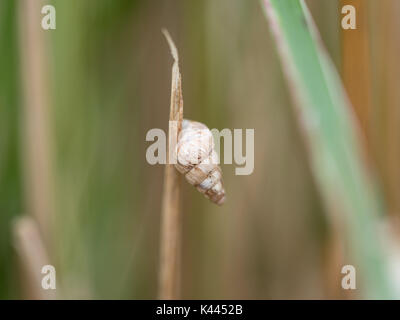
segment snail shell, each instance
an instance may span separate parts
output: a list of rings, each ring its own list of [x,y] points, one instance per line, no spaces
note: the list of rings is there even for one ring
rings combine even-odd
[[[222,171],[218,164],[219,160],[218,155],[214,149],[214,142],[212,134],[206,125],[199,122],[184,119],[182,123],[182,128],[178,138],[177,147],[177,164],[174,165],[178,171],[185,175],[186,180],[196,188],[215,204],[222,205],[225,200],[225,192],[222,180]]]

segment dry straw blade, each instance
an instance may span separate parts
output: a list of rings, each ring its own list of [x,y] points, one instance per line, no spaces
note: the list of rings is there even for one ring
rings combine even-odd
[[[163,198],[162,206],[161,219],[160,265],[159,294],[160,299],[179,299],[180,274],[180,269],[182,214],[180,205],[181,197],[180,173],[174,168],[173,164],[166,164],[165,168]],[[166,38],[170,47],[171,53],[174,59],[174,63],[172,69],[172,76],[170,110],[170,121],[178,121],[177,131],[178,135],[182,125],[183,111],[183,104],[181,82],[181,76],[179,71],[178,58],[178,52],[168,32],[164,28],[162,31]],[[175,126],[170,126],[169,138],[175,134],[171,130]]]
[[[178,121],[178,134],[181,129],[183,118],[183,103],[181,81],[181,75],[179,69],[179,58],[177,49],[171,37],[166,29],[163,29],[162,31],[167,40],[174,62],[172,69],[172,77],[171,96],[170,117],[170,121]]]
[[[350,249],[346,260],[355,265],[362,292],[368,298],[393,298],[393,292],[387,272],[387,260],[382,250],[377,228],[379,217],[385,210],[382,201],[364,162],[363,147],[358,127],[342,86],[333,65],[323,47],[316,28],[304,1],[296,0],[263,0],[262,4],[276,42],[282,64],[295,104],[297,119],[307,146],[311,170],[328,213],[332,225],[338,226],[344,241]]]

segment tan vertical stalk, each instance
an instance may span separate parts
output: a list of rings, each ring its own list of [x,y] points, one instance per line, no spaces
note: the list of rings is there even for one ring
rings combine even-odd
[[[342,65],[341,72],[344,85],[356,114],[359,120],[363,133],[368,140],[369,138],[369,126],[372,100],[371,93],[371,77],[370,62],[369,39],[367,9],[368,1],[364,0],[340,0],[340,13],[342,7],[346,5],[351,5],[355,7],[356,11],[356,29],[351,29],[343,30],[341,27],[341,37],[342,45],[341,49]],[[344,17],[341,13],[340,18]]]
[[[376,36],[376,42],[374,46],[376,53],[376,67],[377,99],[376,108],[374,115],[376,119],[375,132],[375,147],[376,151],[379,155],[380,161],[379,165],[382,173],[389,207],[389,213],[400,218],[400,110],[400,92],[399,88],[400,78],[400,62],[399,58],[400,46],[400,22],[399,18],[400,6],[400,1],[392,0],[385,0],[378,3],[373,2],[373,13],[376,17],[375,24],[379,32]]]
[[[32,218],[25,217],[16,223],[14,230],[16,248],[22,263],[22,267],[31,288],[35,288],[28,297],[33,299],[52,298],[53,294],[43,293],[40,284],[42,264],[49,264],[49,259],[46,251],[51,243],[51,219],[52,215],[51,204],[52,197],[51,193],[52,189],[50,181],[51,165],[50,157],[48,101],[47,70],[45,53],[44,33],[49,32],[41,28],[41,14],[42,2],[35,0],[21,0],[19,13],[20,29],[21,75],[23,87],[23,105],[21,123],[21,128],[23,164],[24,173],[23,178],[26,206],[26,210]]]
[[[47,65],[44,38],[44,32],[51,32],[41,29],[41,1],[33,0],[22,0],[20,6],[20,21],[21,25],[20,32],[20,48],[22,63],[23,96],[24,95],[22,118],[22,129],[24,168],[24,181],[28,212],[36,218],[42,233],[45,238],[49,237],[51,210],[51,195],[50,176],[51,168],[50,164],[49,121],[49,113],[47,75]]]
[[[181,198],[180,175],[173,165],[168,163],[165,168],[164,185],[161,219],[160,267],[159,294],[159,299],[178,299],[180,294],[180,272],[181,248],[182,214],[180,204]],[[171,101],[170,106],[170,115],[169,120],[174,121],[178,126],[169,125],[169,151],[173,137],[180,132],[183,115],[183,106],[181,82],[181,76],[179,70],[177,50],[168,32],[164,29],[163,32],[169,44],[174,61],[172,69]],[[167,160],[170,159],[168,150]]]

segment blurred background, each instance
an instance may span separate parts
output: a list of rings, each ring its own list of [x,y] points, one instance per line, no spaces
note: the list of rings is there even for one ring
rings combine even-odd
[[[328,222],[308,164],[306,150],[300,136],[274,43],[259,1],[227,0],[184,1],[84,0],[0,0],[0,299],[42,298],[29,281],[31,269],[42,261],[54,265],[57,271],[57,298],[148,299],[157,297],[161,203],[164,169],[162,165],[149,165],[144,157],[151,142],[145,142],[146,132],[153,128],[168,129],[172,61],[167,44],[161,33],[163,27],[168,29],[178,48],[183,82],[184,117],[205,123],[211,128],[255,128],[255,169],[251,176],[235,176],[233,165],[222,165],[227,201],[221,208],[212,204],[187,183],[183,183],[183,212],[182,297],[186,299],[270,299],[347,298],[340,286],[342,264],[352,264],[351,259],[343,261],[333,233]],[[340,26],[342,0],[307,0],[308,5],[320,31],[323,42],[343,79],[366,139],[369,160],[385,197],[388,218],[400,215],[400,92],[397,87],[400,79],[400,0],[350,0],[360,6],[359,27],[350,39],[342,34]],[[56,30],[41,30],[41,7],[51,3],[56,9]],[[37,248],[34,240],[38,229],[43,247]]]

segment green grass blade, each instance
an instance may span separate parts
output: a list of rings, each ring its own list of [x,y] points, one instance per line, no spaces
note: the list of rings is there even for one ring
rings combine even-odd
[[[295,103],[297,118],[307,145],[311,169],[330,218],[339,227],[349,251],[346,260],[357,268],[357,280],[361,280],[363,295],[368,298],[393,298],[392,290],[387,274],[386,258],[381,247],[377,226],[379,217],[384,211],[383,203],[364,163],[362,145],[357,124],[336,71],[322,45],[312,19],[304,2],[299,0],[263,0],[263,6],[276,42],[281,60]]]

